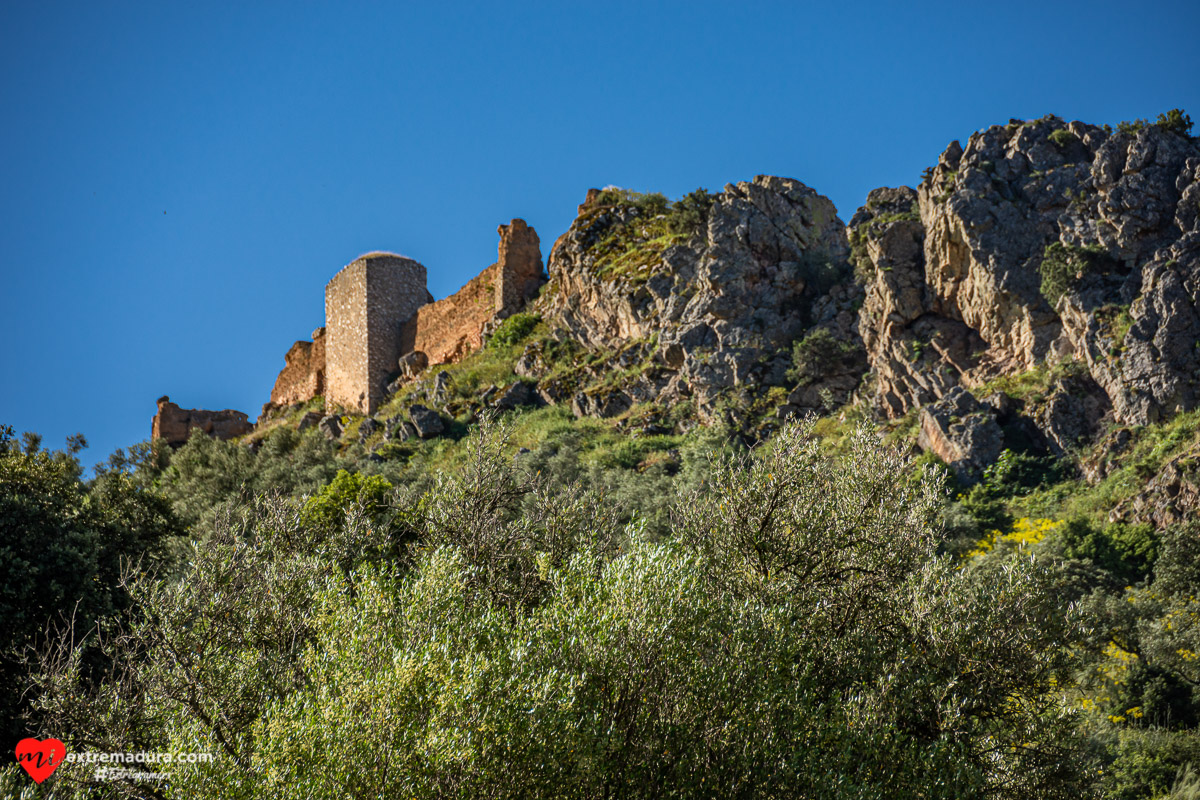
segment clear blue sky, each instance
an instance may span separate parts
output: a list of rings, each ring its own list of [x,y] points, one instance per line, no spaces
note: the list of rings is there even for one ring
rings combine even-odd
[[[90,439],[86,465],[149,435],[155,399],[165,393],[185,407],[238,408],[256,416],[292,343],[323,323],[323,285],[340,267],[365,250],[394,250],[426,264],[434,296],[446,296],[495,259],[496,225],[521,216],[538,229],[545,255],[589,187],[612,184],[674,196],[766,173],[796,177],[833,199],[845,220],[876,185],[914,184],[949,141],[994,123],[1046,114],[1109,124],[1182,106],[1200,120],[1200,3],[1190,2],[823,3],[349,3],[9,2],[0,8],[0,298],[0,422],[42,433],[51,447],[78,430]]]

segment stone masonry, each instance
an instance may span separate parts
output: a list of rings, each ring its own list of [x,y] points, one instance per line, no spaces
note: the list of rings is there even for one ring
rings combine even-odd
[[[539,236],[523,219],[515,219],[499,228],[498,260],[449,297],[434,303],[426,288],[426,268],[414,260],[387,253],[373,253],[360,257],[337,273],[326,287],[326,327],[315,330],[312,342],[298,341],[289,349],[264,413],[324,395],[330,406],[368,414],[373,413],[385,397],[387,380],[396,373],[400,356],[420,351],[429,365],[455,362],[482,346],[484,333],[488,327],[520,310],[536,293],[544,281]]]
[[[403,325],[431,299],[426,289],[426,271],[424,266],[411,259],[388,253],[371,253],[356,259],[336,274],[326,286],[326,399],[329,404],[369,414],[374,412],[384,397],[387,376],[395,371],[400,354],[400,332]]]
[[[314,330],[311,341],[296,341],[285,357],[285,366],[278,376],[271,394],[270,406],[280,407],[303,402],[325,393],[325,369],[326,363],[325,348],[326,344],[325,327]]]
[[[495,313],[503,318],[517,311],[527,300],[535,295],[542,282],[542,267],[539,236],[523,219],[513,219],[509,226],[502,225],[497,228],[500,236],[495,289]]]
[[[152,438],[163,438],[173,447],[178,447],[185,443],[193,429],[199,429],[208,435],[220,439],[231,439],[251,432],[253,427],[245,413],[233,410],[212,411],[196,409],[183,409],[171,402],[168,396],[163,396],[157,400],[157,412],[152,422]]]
[[[539,237],[522,219],[513,219],[510,224],[499,226],[498,262],[487,268],[452,296],[422,307],[405,331],[403,350],[424,353],[430,365],[456,362],[482,345],[483,331],[488,324],[511,315],[521,308],[527,300],[535,295],[542,282],[542,266]]]

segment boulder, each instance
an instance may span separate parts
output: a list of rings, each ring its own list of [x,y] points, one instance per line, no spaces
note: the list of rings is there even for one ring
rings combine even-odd
[[[341,421],[339,415],[325,415],[317,424],[317,428],[328,440],[335,441],[341,437],[342,431]]]
[[[360,441],[365,441],[383,427],[381,423],[374,418],[367,417],[360,425],[359,430],[359,437]]]
[[[519,407],[541,405],[542,401],[534,385],[518,380],[505,390],[494,403],[494,407],[499,410],[512,410]]]
[[[579,392],[572,399],[572,411],[577,418],[586,416],[604,418],[609,418],[618,416],[631,408],[633,403],[629,396],[620,390],[602,389],[591,392]]]
[[[309,411],[304,414],[299,421],[297,427],[298,432],[314,427],[320,422],[324,415],[320,412],[316,411]]]
[[[412,426],[416,435],[423,439],[427,439],[435,437],[444,431],[444,425],[440,416],[434,411],[420,404],[413,404],[408,411]]]
[[[971,394],[960,387],[953,387],[943,398],[921,410],[918,444],[922,449],[932,452],[948,465],[961,485],[968,486],[981,481],[985,468],[997,460],[1003,449],[1004,441],[1003,433],[991,408],[978,402]]]
[[[412,380],[428,367],[428,359],[425,353],[421,351],[414,351],[400,357],[398,363],[402,378],[406,380]]]
[[[1107,397],[1089,377],[1061,379],[1055,383],[1046,402],[1037,415],[1035,422],[1052,452],[1059,456],[1069,453],[1085,441],[1090,441],[1099,428],[1100,420],[1111,408]]]

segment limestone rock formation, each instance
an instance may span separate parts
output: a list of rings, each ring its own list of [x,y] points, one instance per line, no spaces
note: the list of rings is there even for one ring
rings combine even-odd
[[[248,434],[254,429],[245,413],[233,410],[212,411],[200,409],[183,409],[171,401],[168,396],[162,396],[157,401],[157,412],[152,422],[152,439],[164,438],[172,447],[179,447],[187,441],[193,429],[197,429],[212,437],[225,440],[231,439]]]
[[[868,289],[859,325],[875,380],[873,390],[877,410],[892,418],[944,395],[955,385],[974,387],[995,376],[1022,372],[1047,361],[1079,358],[1094,379],[1092,403],[1111,404],[1117,420],[1140,425],[1200,404],[1200,352],[1194,344],[1200,336],[1200,205],[1200,145],[1180,131],[1154,124],[1117,132],[1053,117],[995,126],[972,135],[965,148],[953,142],[917,189],[876,190],[850,222],[855,261]]]
[[[589,349],[621,349],[633,342],[648,345],[650,362],[629,385],[600,392],[542,384],[542,396],[552,403],[569,398],[577,413],[612,417],[640,399],[665,393],[665,403],[693,397],[701,416],[713,417],[717,399],[733,390],[756,392],[788,383],[791,344],[816,325],[842,330],[852,338],[857,289],[849,282],[847,234],[830,201],[798,181],[761,175],[750,182],[732,184],[706,200],[691,229],[674,227],[670,215],[637,203],[605,202],[606,192],[591,192],[570,229],[556,242],[549,259],[550,285],[538,307],[544,318]],[[537,376],[536,353],[526,353],[518,366],[521,375]],[[828,302],[830,289],[841,284],[842,292],[837,302]]]
[[[921,409],[918,443],[922,448],[931,451],[947,464],[963,486],[977,483],[983,476],[984,470],[998,458],[1003,449],[1004,437],[992,408],[979,402],[968,392],[960,387],[953,387],[940,400]]]

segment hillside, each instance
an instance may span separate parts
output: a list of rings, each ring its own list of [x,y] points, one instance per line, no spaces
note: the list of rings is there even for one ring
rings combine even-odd
[[[547,255],[544,283],[529,268],[541,255],[532,228],[502,226],[501,259],[470,284],[472,334],[432,358],[401,355],[373,412],[325,403],[309,346],[292,348],[287,403],[270,403],[251,432],[139,445],[117,455],[69,501],[101,514],[115,489],[155,501],[154,558],[168,564],[92,614],[113,635],[42,655],[24,725],[104,745],[221,751],[228,768],[182,774],[167,796],[1054,797],[1156,798],[1194,796],[1200,764],[1200,525],[1200,146],[1184,113],[1110,127],[1046,118],[992,126],[948,147],[914,187],[876,188],[845,223],[829,200],[795,179],[764,176],[675,199],[612,188],[592,191]],[[18,447],[11,431],[0,437],[7,473],[70,482],[69,455]],[[491,308],[491,275],[504,275],[510,229],[522,235],[520,287]]]

